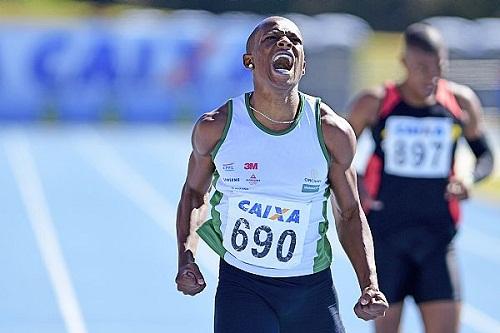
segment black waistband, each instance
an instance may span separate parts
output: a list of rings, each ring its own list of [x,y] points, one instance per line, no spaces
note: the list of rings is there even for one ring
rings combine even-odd
[[[318,272],[306,275],[299,276],[285,277],[273,277],[263,276],[251,273],[243,270],[231,265],[222,259],[220,260],[219,275],[219,279],[223,279],[227,276],[235,276],[243,278],[262,281],[275,282],[292,283],[296,285],[299,284],[307,285],[314,284],[327,280],[331,280],[331,271],[330,267]]]

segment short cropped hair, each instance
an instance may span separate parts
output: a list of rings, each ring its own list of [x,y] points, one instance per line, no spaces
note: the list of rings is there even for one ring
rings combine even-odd
[[[437,29],[428,24],[424,23],[414,23],[407,27],[404,33],[404,42],[407,47],[412,47],[417,48],[425,52],[431,53],[441,57],[447,57],[447,50],[445,46],[441,35]]]

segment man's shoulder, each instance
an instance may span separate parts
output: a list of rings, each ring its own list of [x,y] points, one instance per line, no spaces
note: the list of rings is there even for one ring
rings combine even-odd
[[[375,124],[378,120],[380,110],[387,93],[391,86],[393,87],[396,85],[389,83],[385,83],[385,84],[362,90],[354,99],[350,106],[348,111],[349,119],[364,119],[362,122],[369,125]]]
[[[344,161],[342,160],[350,161],[354,152],[356,141],[354,131],[348,121],[339,115],[330,107],[325,103],[321,103],[320,109],[321,113],[321,125],[325,143],[331,154],[335,151],[342,151],[341,156],[337,153],[335,157],[338,161]]]
[[[205,113],[200,116],[195,125],[195,129],[203,131],[210,131],[215,130],[222,126],[222,129],[225,125],[229,112],[230,107],[229,106],[229,102],[227,102],[216,109]]]
[[[230,100],[216,109],[205,113],[199,117],[194,127],[192,137],[193,147],[200,155],[207,155],[211,153],[222,136],[228,119],[231,108],[230,105]]]
[[[363,90],[356,96],[355,101],[353,107],[355,109],[370,110],[374,110],[372,109],[378,110],[380,104],[386,96],[387,90],[387,85],[383,84],[385,85],[380,85],[369,88]]]
[[[477,98],[477,96],[475,92],[469,86],[446,80],[446,84],[450,92],[454,95],[456,99],[460,102],[460,101],[469,102]]]
[[[465,127],[470,127],[469,125],[473,124],[477,124],[480,120],[482,112],[482,108],[480,100],[476,93],[468,86],[454,82],[450,81],[446,81],[449,90],[454,96],[460,108],[463,112],[461,119]],[[472,127],[477,128],[475,125]]]
[[[466,119],[475,119],[479,118],[482,111],[481,103],[479,98],[473,90],[468,86],[451,81],[443,80],[442,82],[444,83],[450,93],[454,96],[457,103],[463,113],[462,121],[466,123],[470,122]]]
[[[349,125],[346,120],[336,113],[329,105],[324,102],[320,102],[320,112],[321,120],[323,125],[329,128],[337,128],[341,129],[344,128]]]
[[[359,95],[363,97],[367,97],[381,100],[385,97],[387,90],[390,89],[396,85],[392,82],[386,82],[386,83],[370,87],[365,89],[361,91]]]

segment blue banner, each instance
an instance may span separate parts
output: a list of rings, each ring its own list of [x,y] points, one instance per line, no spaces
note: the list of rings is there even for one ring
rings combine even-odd
[[[9,21],[0,23],[0,120],[21,120],[54,119],[85,121],[108,119],[145,121],[167,121],[194,118],[221,105],[229,98],[250,90],[252,86],[251,72],[243,67],[242,62],[247,37],[261,18],[253,15],[234,13],[215,15],[204,12],[180,11],[168,14],[152,11],[132,11],[115,18],[60,19],[47,21]],[[337,14],[323,14],[313,17],[298,15],[291,18],[299,25],[307,44],[306,53],[329,55],[321,52],[336,47],[349,50],[362,42],[370,30],[366,22],[354,16]],[[318,31],[343,31],[338,33],[318,34]],[[342,82],[349,78],[337,77]]]
[[[182,26],[167,23],[139,27],[132,22],[114,22],[107,20],[89,20],[49,26],[42,24],[0,24],[0,119],[26,119],[55,118],[73,120],[94,120],[110,118],[129,120],[160,120],[188,119],[219,106],[228,98],[249,89],[251,85],[251,74],[242,67],[242,56],[248,29],[240,29],[241,33],[220,33],[213,29],[207,29],[199,33],[182,33]]]

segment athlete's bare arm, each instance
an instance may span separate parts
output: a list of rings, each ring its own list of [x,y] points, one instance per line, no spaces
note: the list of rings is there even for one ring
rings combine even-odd
[[[493,169],[493,154],[485,138],[484,126],[482,118],[483,114],[481,103],[478,97],[472,89],[466,86],[450,82],[449,83],[450,88],[454,94],[458,103],[462,110],[463,133],[476,158],[476,164],[470,182],[473,183],[478,182],[490,175]],[[473,184],[467,184],[453,177],[447,189],[446,198],[454,197],[460,200],[468,198],[469,193],[468,188]]]
[[[190,219],[192,211],[201,207],[204,203],[204,196],[209,188],[215,166],[214,165],[210,154],[213,150],[221,137],[227,116],[227,106],[225,105],[217,110],[203,115],[198,121],[193,129],[192,140],[193,150],[189,158],[188,169],[186,180],[182,190],[180,201],[178,206],[176,223],[177,231],[178,253],[178,273],[176,277],[177,289],[187,295],[194,295],[202,291],[206,286],[202,275],[197,265],[192,251],[186,247],[186,242],[190,233]]]
[[[359,95],[351,104],[347,119],[354,131],[357,138],[361,135],[365,128],[375,125],[378,121],[379,108],[384,95],[384,90],[382,86],[375,88],[363,91]]]
[[[449,82],[450,88],[454,94],[463,112],[463,125],[464,123],[463,131],[464,137],[468,139],[475,139],[480,137],[484,132],[482,121],[482,112],[483,114],[481,103],[478,97],[472,89],[466,86],[451,82]]]
[[[355,154],[356,138],[353,130],[346,120],[337,115],[326,105],[322,103],[321,110],[322,127],[326,146],[330,155],[331,161],[329,172],[329,180],[334,196],[334,203],[333,207],[339,239],[355,270],[362,293],[354,309],[357,316],[365,320],[374,319],[379,316],[383,315],[388,306],[385,296],[379,291],[375,265],[372,236],[365,216],[361,207],[358,195],[356,173],[352,163]]]
[[[359,95],[351,104],[347,119],[352,127],[357,138],[358,139],[365,129],[373,126],[378,122],[380,105],[385,93],[384,87],[378,87],[363,91]],[[382,203],[371,198],[364,185],[362,176],[358,174],[358,188],[363,210],[368,211],[369,209],[376,210],[381,208],[383,204]]]

